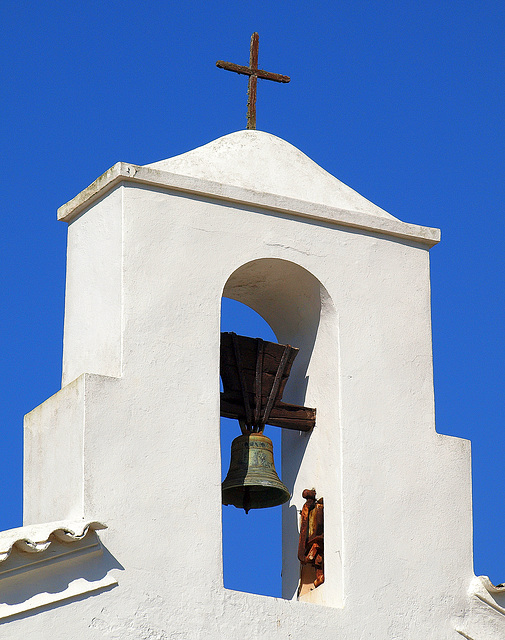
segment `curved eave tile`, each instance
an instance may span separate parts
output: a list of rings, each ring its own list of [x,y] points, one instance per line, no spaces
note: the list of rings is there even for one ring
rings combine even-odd
[[[89,532],[108,528],[105,524],[98,521],[59,521],[55,522],[26,526],[0,532],[0,562],[6,560],[14,549],[29,553],[41,553],[48,549],[53,541],[68,543],[73,543],[83,539]]]

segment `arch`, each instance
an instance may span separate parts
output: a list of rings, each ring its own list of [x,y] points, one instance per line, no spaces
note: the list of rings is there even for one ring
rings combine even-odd
[[[292,493],[292,500],[283,506],[283,597],[290,599],[296,596],[299,578],[299,565],[297,559],[298,529],[298,513],[304,501],[301,496],[303,489],[314,487],[325,499],[325,546],[332,550],[330,563],[325,560],[325,583],[306,598],[310,601],[338,606],[341,598],[341,566],[342,548],[340,454],[338,359],[338,317],[333,303],[326,289],[317,277],[298,264],[279,258],[258,258],[237,268],[229,277],[223,289],[223,296],[246,304],[266,320],[280,343],[289,344],[301,349],[294,363],[284,397],[287,402],[316,407],[317,411],[316,427],[311,434],[282,430],[282,479]]]

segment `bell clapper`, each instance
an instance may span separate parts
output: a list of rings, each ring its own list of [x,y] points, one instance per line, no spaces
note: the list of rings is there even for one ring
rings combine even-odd
[[[251,506],[251,500],[250,491],[249,487],[246,487],[244,491],[243,499],[243,503],[242,505],[246,515],[248,514]]]

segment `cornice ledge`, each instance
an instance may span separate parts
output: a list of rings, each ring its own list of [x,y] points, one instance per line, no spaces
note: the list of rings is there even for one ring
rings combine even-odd
[[[79,194],[58,209],[58,219],[69,223],[89,207],[92,203],[121,183],[136,183],[203,196],[207,196],[243,205],[254,206],[336,225],[355,228],[420,242],[431,247],[440,241],[440,229],[406,223],[396,219],[383,218],[366,213],[336,208],[321,204],[298,200],[275,194],[260,192],[245,188],[177,174],[122,162],[118,162]]]

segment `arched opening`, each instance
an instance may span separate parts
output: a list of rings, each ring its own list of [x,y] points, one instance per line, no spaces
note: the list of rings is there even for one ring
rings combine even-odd
[[[252,261],[241,266],[229,277],[223,291],[223,297],[242,303],[257,313],[273,331],[274,336],[240,328],[234,322],[225,329],[253,337],[260,337],[299,348],[283,398],[287,402],[317,408],[316,428],[310,433],[269,427],[268,436],[278,438],[282,441],[281,465],[276,459],[277,472],[282,469],[282,479],[292,494],[291,500],[282,506],[282,597],[289,599],[297,596],[300,568],[297,558],[299,512],[303,504],[302,492],[306,488],[314,488],[325,500],[325,549],[330,547],[332,560],[325,569],[325,583],[313,591],[308,600],[337,607],[341,600],[341,562],[342,554],[341,515],[340,444],[338,366],[338,320],[333,303],[324,287],[316,277],[299,265],[282,259],[265,258]],[[248,535],[249,528],[239,534],[233,543],[245,559],[251,547],[255,547],[255,553],[265,554],[270,543],[268,526],[260,531],[259,537]],[[270,595],[280,595],[274,578],[271,587],[235,587],[229,573],[231,558],[226,539],[229,533],[224,522],[225,546],[225,587]],[[222,449],[223,465],[228,465],[230,440],[240,432],[236,421],[232,421],[232,431]],[[261,576],[257,563],[245,571]],[[252,517],[241,512],[244,524]],[[226,510],[241,511],[227,506]],[[276,509],[264,509],[265,514]],[[229,428],[223,425],[223,434]],[[234,304],[225,300],[224,305]]]
[[[231,506],[223,507],[222,516],[223,544],[223,564],[224,586],[229,589],[278,597],[282,594],[281,572],[282,568],[282,511],[280,506],[266,509],[253,509],[246,515],[244,511]],[[232,331],[240,335],[248,335],[270,341],[276,341],[276,336],[265,320],[251,308],[234,300],[223,297],[221,311],[221,331]],[[230,460],[230,448],[232,440],[241,434],[237,420],[221,418],[221,451],[222,479],[225,478]],[[273,441],[276,470],[281,475],[281,434],[279,429],[266,426],[265,434]],[[264,544],[266,531],[268,543]]]

